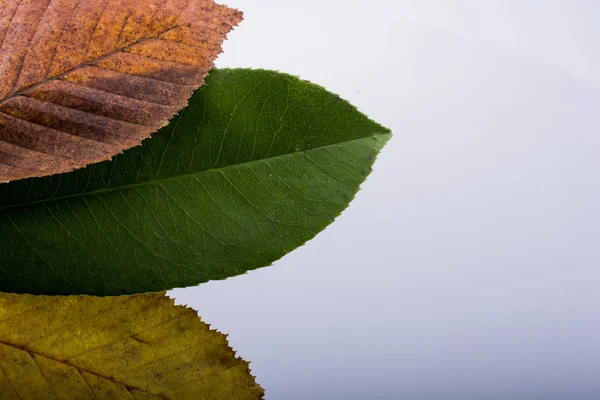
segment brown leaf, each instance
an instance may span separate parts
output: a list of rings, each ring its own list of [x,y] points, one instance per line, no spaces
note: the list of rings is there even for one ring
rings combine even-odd
[[[227,33],[243,19],[241,13],[208,0],[0,0],[0,182],[65,172],[96,162],[106,160],[125,149],[138,145],[142,140],[161,127],[186,104],[193,91],[202,85],[204,77],[212,67]]]

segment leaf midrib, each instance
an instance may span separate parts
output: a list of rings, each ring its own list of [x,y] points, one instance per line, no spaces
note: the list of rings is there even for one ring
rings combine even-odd
[[[0,106],[1,106],[13,98],[27,93],[51,81],[58,80],[75,71],[88,66],[92,66],[98,62],[117,53],[126,51],[137,45],[149,40],[153,40],[175,29],[182,27],[184,25],[176,25],[167,29],[152,36],[142,38],[121,48],[116,49],[99,57],[77,65],[70,69],[58,75],[45,78],[44,80],[11,93],[1,100],[0,101]],[[26,61],[23,58],[23,63]]]
[[[372,137],[383,136],[391,136],[390,132],[385,132],[375,133],[361,138],[320,146],[306,150],[299,151],[282,154],[275,156],[228,165],[216,168],[212,168],[163,178],[159,179],[136,183],[129,184],[112,188],[102,188],[88,192],[74,193],[69,195],[52,198],[48,198],[0,207],[0,212],[8,211],[13,209],[24,208],[41,204],[61,201],[80,197],[91,196],[95,196],[121,190],[125,190],[146,185],[155,185],[165,181],[183,178],[209,172],[213,172],[253,163],[281,158],[300,153],[309,153],[318,150],[361,141]]]
[[[96,372],[72,364],[64,360],[59,359],[37,352],[33,350],[22,347],[13,343],[5,342],[0,340],[0,344],[10,347],[17,350],[23,351],[30,355],[36,355],[62,364],[75,369],[80,375],[82,371],[83,372],[88,373],[113,382],[123,386],[129,391],[134,390],[156,397],[160,397],[160,396],[140,388],[128,385],[113,378],[109,376],[105,376]],[[38,365],[34,358],[31,357],[36,366]]]

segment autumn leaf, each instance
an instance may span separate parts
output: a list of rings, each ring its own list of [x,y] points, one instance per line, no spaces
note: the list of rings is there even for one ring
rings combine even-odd
[[[241,13],[206,0],[0,0],[0,182],[70,171],[88,164],[108,159],[125,149],[132,147],[168,122],[170,118],[186,105],[186,101],[203,80],[221,49],[221,44],[232,27],[241,21]]]
[[[249,372],[248,363],[237,357],[228,344],[225,335],[213,330],[199,319],[195,311],[182,306],[174,306],[173,301],[162,293],[103,298],[82,296],[54,297],[0,294],[0,399],[195,399],[225,400],[261,399],[264,393]]]
[[[318,86],[288,75],[270,71],[216,69],[208,76],[206,86],[198,90],[187,108],[166,127],[142,144],[109,161],[67,174],[0,184],[0,291],[21,293],[117,295],[170,289],[233,276],[268,265],[305,243],[332,223],[349,204],[368,175],[377,155],[390,137],[389,130],[369,119],[346,101]]]

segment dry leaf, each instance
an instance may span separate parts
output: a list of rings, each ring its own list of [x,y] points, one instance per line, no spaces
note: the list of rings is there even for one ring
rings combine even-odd
[[[193,91],[200,86],[218,54],[225,36],[243,18],[238,11],[216,4],[211,0],[0,0],[0,182],[65,172],[110,158],[123,150],[134,146],[162,126],[186,104]]]
[[[0,399],[172,399],[249,400],[262,398],[264,392],[249,372],[247,362],[236,357],[223,334],[212,330],[198,318],[196,312],[186,307],[174,306],[173,301],[161,293],[105,298],[82,296],[54,297],[5,294],[0,294]]]

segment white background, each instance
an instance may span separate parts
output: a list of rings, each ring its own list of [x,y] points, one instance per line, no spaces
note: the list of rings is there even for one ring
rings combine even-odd
[[[551,0],[429,0],[319,0],[231,1],[227,4],[245,11],[246,20],[230,37],[218,67],[259,67],[289,72],[322,85],[349,100],[374,119],[392,129],[395,135],[375,166],[375,170],[353,204],[334,225],[305,246],[270,267],[232,279],[172,292],[178,302],[193,306],[213,327],[230,334],[231,345],[247,360],[271,399],[600,399],[600,67],[600,1]]]

